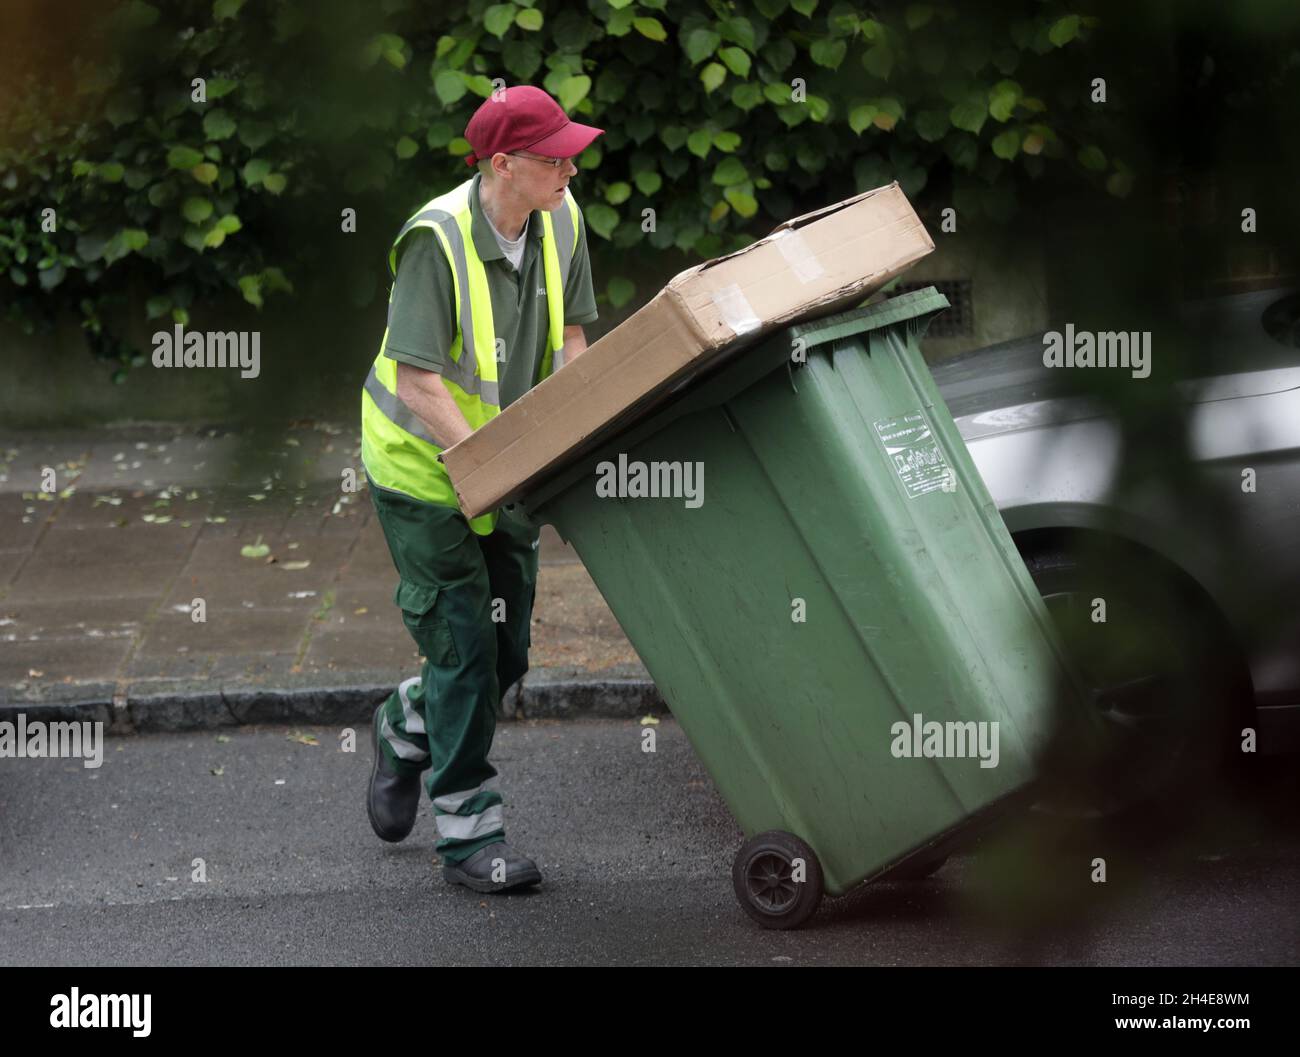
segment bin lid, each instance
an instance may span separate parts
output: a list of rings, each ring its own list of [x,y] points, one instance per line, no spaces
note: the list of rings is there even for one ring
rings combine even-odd
[[[932,285],[924,288],[907,292],[870,305],[792,325],[786,331],[790,338],[803,338],[807,348],[889,326],[915,320],[922,329],[936,313],[951,306],[946,296]]]
[[[914,333],[921,333],[933,315],[951,305],[946,296],[932,286],[891,297],[871,305],[786,326],[769,334],[761,341],[679,383],[672,402],[604,438],[593,448],[581,448],[536,481],[516,503],[506,505],[534,511],[578,478],[596,450],[623,443],[630,443],[663,429],[677,419],[707,407],[718,405],[790,361],[791,341],[803,337],[806,349],[886,327],[910,324]]]

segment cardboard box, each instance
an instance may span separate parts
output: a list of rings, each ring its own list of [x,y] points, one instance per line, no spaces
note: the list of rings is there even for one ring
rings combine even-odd
[[[466,516],[473,517],[519,497],[534,484],[662,402],[678,387],[764,334],[793,321],[823,315],[856,304],[933,250],[933,242],[896,182],[782,223],[771,234],[743,249],[681,272],[645,306],[442,456]]]

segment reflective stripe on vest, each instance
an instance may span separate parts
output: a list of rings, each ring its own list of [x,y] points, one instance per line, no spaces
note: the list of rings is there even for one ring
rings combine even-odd
[[[469,194],[474,178],[426,204],[407,221],[395,239],[389,257],[390,272],[396,275],[397,251],[402,238],[416,227],[429,227],[451,264],[457,329],[441,377],[472,429],[477,429],[500,412],[494,325],[487,274],[473,242]],[[377,485],[426,501],[458,507],[457,498],[444,466],[437,458],[442,449],[419,418],[397,396],[396,361],[385,355],[388,328],[364,384],[362,396],[362,458],[367,471]],[[564,206],[554,212],[542,211],[542,259],[548,302],[548,336],[538,377],[545,378],[553,371],[554,352],[563,346],[563,294],[577,245],[577,205],[566,189]],[[469,520],[470,527],[478,534],[489,534],[495,526],[496,511]]]

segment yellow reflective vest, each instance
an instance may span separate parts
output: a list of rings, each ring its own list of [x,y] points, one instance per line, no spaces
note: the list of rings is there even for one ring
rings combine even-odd
[[[500,413],[495,332],[487,275],[472,238],[470,194],[475,182],[473,176],[458,187],[426,203],[401,228],[389,253],[389,269],[395,280],[399,243],[416,227],[431,228],[449,261],[453,278],[456,328],[442,380],[473,430]],[[388,328],[362,389],[362,460],[373,483],[424,501],[459,507],[455,491],[438,454],[442,451],[417,416],[397,397],[396,361],[386,356]],[[578,232],[577,204],[567,188],[563,206],[553,212],[542,210],[542,254],[549,315],[548,339],[539,374],[542,379],[552,373],[555,353],[563,346],[564,289],[576,248]],[[498,512],[494,511],[469,520],[470,529],[483,536],[493,532]]]

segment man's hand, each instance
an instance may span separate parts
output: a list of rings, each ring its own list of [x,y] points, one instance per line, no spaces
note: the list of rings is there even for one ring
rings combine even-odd
[[[582,325],[564,326],[563,332],[562,365],[567,364],[588,348]]]
[[[438,373],[418,368],[403,362],[397,362],[397,396],[422,422],[440,447],[449,448],[474,432]]]

